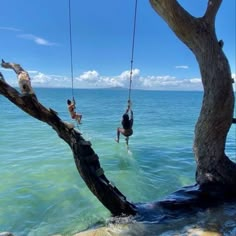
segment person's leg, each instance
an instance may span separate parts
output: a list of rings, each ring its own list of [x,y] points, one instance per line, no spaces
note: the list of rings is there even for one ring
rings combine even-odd
[[[126,136],[125,139],[127,147],[128,145],[129,137]]]
[[[79,123],[81,123],[82,117],[83,116],[79,114],[79,120],[80,118]]]
[[[77,122],[80,124],[81,123],[82,115],[78,114],[77,113],[76,118]]]
[[[119,142],[120,136],[120,132],[121,134],[123,129],[121,128],[117,128],[117,137],[116,142],[120,143]]]

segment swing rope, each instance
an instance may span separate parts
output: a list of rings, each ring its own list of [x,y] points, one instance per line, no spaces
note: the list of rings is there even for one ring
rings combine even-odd
[[[135,44],[135,40],[136,26],[137,7],[138,0],[135,0],[135,7],[134,11],[133,28],[132,43],[131,56],[130,71],[129,84],[128,101],[128,107],[132,106],[131,105],[131,93],[132,85],[133,69],[133,64]],[[129,137],[126,137],[126,144],[128,151],[129,149]]]
[[[74,104],[75,103],[74,94],[74,80],[73,63],[73,55],[72,38],[72,31],[71,14],[71,2],[72,1],[68,0],[69,6],[68,5],[69,11],[69,36],[70,52],[70,62],[71,78],[71,91]]]
[[[129,81],[129,88],[128,99],[128,103],[130,102],[131,96],[132,79],[133,73],[133,65],[134,51],[135,41],[136,25],[137,8],[137,2],[139,1],[135,0],[135,4],[134,19],[133,32],[132,43],[131,58],[130,74]]]

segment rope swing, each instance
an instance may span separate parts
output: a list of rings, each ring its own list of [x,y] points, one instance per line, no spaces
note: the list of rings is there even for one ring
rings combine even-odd
[[[131,58],[130,73],[129,82],[129,86],[128,101],[128,105],[130,105],[131,101],[131,93],[132,85],[133,69],[133,60],[134,56],[135,42],[136,25],[137,8],[137,2],[139,1],[135,0],[135,5],[134,16],[133,33],[132,41]]]
[[[68,1],[69,7],[68,5],[69,13],[69,36],[70,52],[70,62],[71,78],[71,90],[73,101],[74,102],[75,102],[74,95],[74,80],[73,63],[73,53],[72,36],[72,31],[71,14],[71,1],[69,0]]]
[[[135,0],[134,20],[133,29],[132,45],[131,56],[131,61],[130,72],[129,83],[128,102],[127,108],[125,112],[122,117],[122,128],[117,128],[117,136],[116,140],[119,144],[120,134],[123,134],[125,137],[125,139],[128,151],[129,151],[129,147],[128,145],[129,141],[129,137],[133,134],[133,128],[132,130],[133,122],[133,112],[131,108],[131,93],[132,85],[133,67],[134,50],[135,42],[135,38],[136,24],[137,6],[137,0]]]
[[[71,78],[71,85],[72,101],[68,99],[67,102],[69,113],[70,111],[71,118],[77,121],[77,125],[80,124],[81,124],[82,115],[76,112],[76,102],[74,96],[74,80],[73,63],[73,55],[72,38],[72,30],[71,13],[71,2],[72,1],[68,0],[69,19],[69,35],[70,53],[70,60]]]

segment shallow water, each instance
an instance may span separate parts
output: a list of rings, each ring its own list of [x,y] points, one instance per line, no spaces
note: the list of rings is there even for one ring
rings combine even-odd
[[[200,110],[202,94],[201,92],[183,92],[133,91],[133,108],[135,117],[134,134],[130,139],[130,152],[127,152],[124,139],[118,144],[114,141],[117,127],[127,102],[127,90],[76,90],[75,96],[79,110],[83,113],[83,124],[79,127],[84,137],[92,142],[92,147],[99,156],[101,164],[107,176],[131,202],[150,202],[162,199],[171,193],[184,186],[194,184],[195,168],[196,167],[192,150],[194,127]],[[109,226],[110,214],[92,194],[82,180],[77,171],[70,148],[49,126],[28,116],[0,95],[0,171],[1,175],[0,196],[0,231],[10,231],[20,236],[26,235],[30,236],[59,234],[64,235],[71,235],[89,228],[97,226]],[[156,224],[155,220],[128,224],[129,235],[153,235],[189,235],[188,230],[202,228],[225,235],[235,235],[236,219],[236,211],[234,203],[225,205],[188,217],[177,219],[172,223]],[[36,89],[37,96],[41,103],[57,111],[63,120],[71,122],[66,107],[66,100],[71,97],[71,91],[67,89]],[[226,151],[232,160],[236,160],[236,127],[232,126],[227,139]]]
[[[87,231],[79,233],[78,236],[88,236],[97,235],[108,236],[112,235],[123,236],[127,236],[136,235],[143,236],[147,235],[152,236],[167,236],[171,235],[178,236],[232,236],[236,235],[236,228],[235,224],[236,214],[236,208],[235,203],[231,204],[227,203],[219,207],[209,209],[205,211],[200,211],[192,216],[184,217],[180,217],[177,219],[173,219],[167,222],[162,223],[150,222],[133,222],[129,219],[125,222],[120,223],[118,219],[116,223],[107,223],[106,227],[102,227]]]

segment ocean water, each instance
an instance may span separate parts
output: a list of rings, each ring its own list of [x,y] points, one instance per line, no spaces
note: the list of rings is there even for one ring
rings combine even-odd
[[[82,124],[79,128],[84,138],[92,142],[92,147],[99,156],[101,164],[106,175],[131,202],[150,202],[162,199],[182,187],[195,184],[195,170],[196,166],[192,150],[194,134],[194,127],[200,111],[203,92],[132,91],[132,96],[134,116],[134,133],[130,140],[130,152],[126,148],[123,136],[118,145],[115,141],[116,129],[120,124],[121,117],[126,107],[128,94],[127,90],[101,89],[85,90],[74,90],[78,111],[83,114]],[[18,236],[39,236],[60,234],[61,235],[71,235],[95,227],[109,226],[110,213],[91,193],[81,178],[76,168],[70,148],[64,141],[60,139],[51,127],[27,115],[4,97],[0,95],[0,171],[1,175],[0,194],[0,232],[9,231]],[[217,233],[213,235],[236,235],[236,206],[232,204],[227,204],[204,212],[200,212],[187,219],[183,218],[179,219],[172,224],[158,225],[154,221],[126,224],[126,235],[191,235],[192,229],[201,229]],[[67,110],[66,100],[71,97],[71,89],[39,89],[35,89],[38,99],[44,106],[49,107],[57,111],[61,119],[72,123]],[[227,138],[226,153],[232,160],[236,161],[236,126],[232,126]]]

